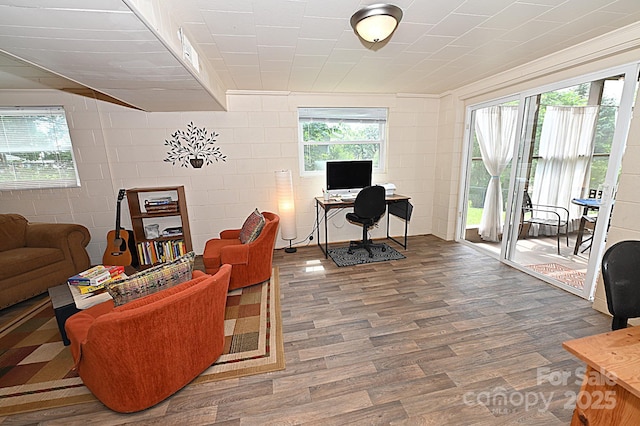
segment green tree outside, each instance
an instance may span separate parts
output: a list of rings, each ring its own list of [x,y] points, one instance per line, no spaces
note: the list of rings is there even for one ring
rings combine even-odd
[[[303,136],[303,141],[307,143],[304,151],[305,171],[324,170],[324,162],[334,160],[373,160],[374,168],[379,166],[380,156],[381,127],[378,123],[312,122],[306,122],[302,124]],[[378,143],[366,143],[369,141],[375,141]]]

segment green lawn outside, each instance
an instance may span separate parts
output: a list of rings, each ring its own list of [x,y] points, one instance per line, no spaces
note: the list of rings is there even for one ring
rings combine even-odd
[[[468,227],[478,225],[480,224],[482,214],[483,210],[482,208],[477,208],[469,207],[467,211],[467,217],[466,226]]]
[[[467,211],[467,219],[466,226],[467,228],[477,226],[479,225],[482,217],[483,208],[477,208],[469,207]],[[502,212],[502,216],[503,222],[507,212]]]

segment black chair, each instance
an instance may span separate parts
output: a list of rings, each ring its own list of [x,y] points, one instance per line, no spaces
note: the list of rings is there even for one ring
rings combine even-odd
[[[601,198],[602,196],[602,190],[599,190],[590,188],[588,192],[588,198]]]
[[[560,256],[560,243],[561,229],[564,228],[567,247],[569,244],[568,231],[569,213],[568,209],[560,206],[537,204],[533,204],[528,193],[525,190],[522,205],[522,215],[521,226],[525,224],[535,224],[551,226],[556,228],[557,232],[557,252]],[[521,227],[520,233],[523,231]]]
[[[628,318],[640,317],[640,241],[629,240],[616,243],[607,249],[602,259],[602,273],[609,312],[613,315],[612,330],[626,328]]]
[[[386,245],[382,244],[374,244],[368,236],[369,228],[373,227],[380,219],[384,214],[386,210],[386,201],[385,188],[378,185],[363,188],[358,194],[354,203],[354,212],[346,214],[346,218],[349,222],[358,224],[363,227],[363,234],[362,241],[351,241],[349,246],[348,253],[353,255],[353,249],[360,248],[365,248],[370,256],[368,257],[373,257],[371,247],[380,247],[382,251],[386,251]]]

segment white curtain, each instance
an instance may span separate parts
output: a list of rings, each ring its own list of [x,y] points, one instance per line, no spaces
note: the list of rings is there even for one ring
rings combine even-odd
[[[593,145],[595,125],[599,106],[572,107],[558,106],[547,106],[544,118],[540,141],[539,154],[540,158],[534,173],[533,186],[530,195],[534,204],[542,204],[558,206],[562,206],[569,209],[570,215],[570,223],[569,230],[572,230],[571,222],[575,223],[582,213],[582,208],[571,203],[571,198],[579,198],[582,194],[583,187],[593,150]]]
[[[478,232],[482,239],[488,241],[498,241],[503,227],[503,200],[500,176],[511,160],[515,142],[518,106],[494,106],[477,110],[475,116],[475,130],[484,165],[491,177],[486,190],[483,210]]]

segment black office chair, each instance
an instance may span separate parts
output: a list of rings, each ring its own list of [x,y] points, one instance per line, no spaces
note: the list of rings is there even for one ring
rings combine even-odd
[[[368,257],[373,257],[371,247],[380,247],[382,251],[386,251],[386,245],[382,244],[374,244],[368,236],[369,228],[373,227],[380,219],[384,214],[386,210],[386,203],[385,188],[378,185],[363,188],[358,194],[354,203],[354,212],[346,214],[346,218],[349,222],[358,224],[363,227],[363,234],[362,241],[351,241],[349,246],[348,253],[353,255],[353,249],[360,248],[365,248],[370,256]]]
[[[602,259],[602,273],[609,312],[613,315],[612,330],[626,328],[628,318],[640,317],[640,241],[629,240],[619,242],[608,248]]]

